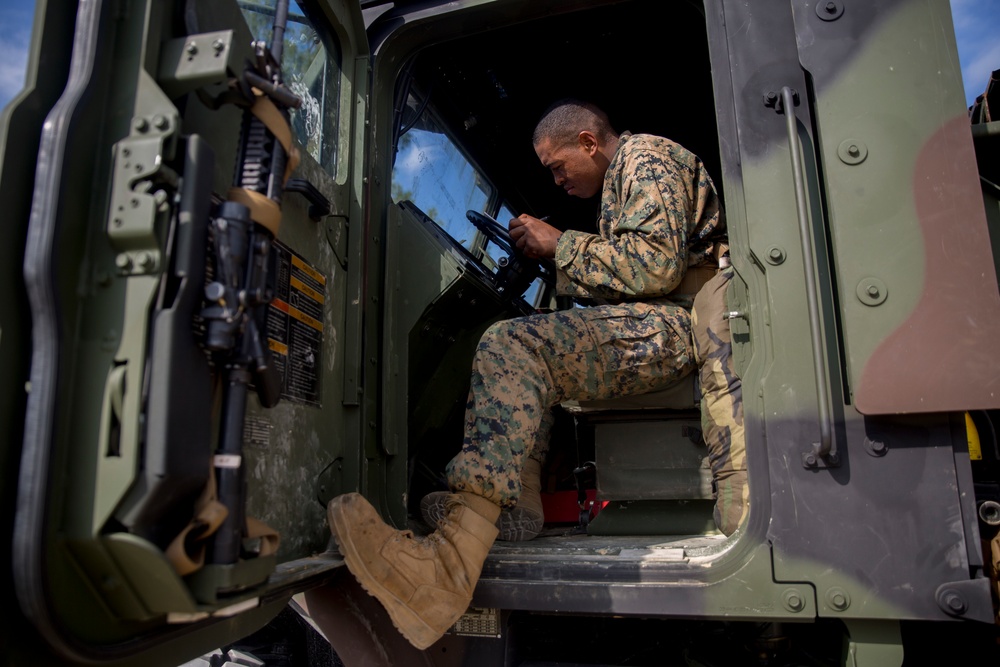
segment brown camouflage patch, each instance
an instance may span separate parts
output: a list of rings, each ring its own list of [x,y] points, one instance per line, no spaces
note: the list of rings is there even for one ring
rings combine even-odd
[[[733,275],[733,268],[727,268],[706,284],[696,297],[692,314],[692,329],[695,352],[699,365],[702,396],[701,404],[703,435],[708,448],[716,496],[715,519],[720,530],[727,535],[735,531],[747,513],[749,505],[741,380],[734,371],[729,321],[723,317],[726,311],[725,292]]]

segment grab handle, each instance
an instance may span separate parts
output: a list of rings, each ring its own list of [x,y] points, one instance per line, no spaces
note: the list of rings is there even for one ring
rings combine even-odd
[[[807,201],[802,157],[795,112],[796,94],[789,86],[781,89],[782,108],[776,109],[785,113],[788,137],[805,276],[805,281],[816,383],[820,433],[820,441],[812,444],[812,449],[802,454],[803,465],[809,468],[835,466],[839,464],[839,458],[833,447],[832,422],[827,368],[822,341],[821,320],[818,299],[818,289],[813,256],[813,240]]]

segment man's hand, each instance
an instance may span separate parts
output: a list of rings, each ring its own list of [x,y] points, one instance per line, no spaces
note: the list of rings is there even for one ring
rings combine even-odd
[[[562,232],[556,228],[539,219],[525,214],[509,221],[509,229],[510,235],[516,246],[526,256],[533,259],[544,258],[554,258],[557,245]]]

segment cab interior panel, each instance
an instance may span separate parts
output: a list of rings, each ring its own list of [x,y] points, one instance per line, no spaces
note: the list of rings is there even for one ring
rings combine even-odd
[[[401,110],[394,132],[393,202],[388,218],[387,344],[391,347],[392,377],[406,373],[406,424],[388,399],[381,403],[389,413],[388,437],[405,436],[409,461],[408,512],[412,523],[420,523],[419,501],[427,492],[446,489],[444,467],[461,446],[470,367],[479,335],[494,321],[532,312],[534,307],[573,307],[572,303],[555,298],[550,274],[539,279],[547,285],[518,299],[498,291],[497,259],[504,254],[477,234],[461,214],[420,191],[422,187],[451,189],[444,198],[461,198],[453,182],[409,180],[405,172],[424,131],[445,134],[484,183],[483,210],[505,226],[510,216],[525,213],[545,217],[562,229],[596,231],[599,199],[582,200],[566,196],[539,162],[530,143],[534,126],[549,104],[567,96],[591,101],[607,111],[615,130],[664,135],[692,150],[704,161],[722,196],[718,135],[705,18],[700,2],[638,2],[586,3],[586,8],[570,12],[568,3],[555,3],[549,14],[508,23],[479,23],[467,16],[459,36],[422,45],[405,63],[395,84],[395,110]],[[608,503],[605,517],[589,528],[592,535],[719,535],[712,520],[711,481],[701,441],[694,383],[684,389],[690,396],[670,410],[639,404],[558,407],[550,456],[543,477],[545,505],[573,511],[579,485]],[[561,521],[548,519],[542,537],[557,538],[504,547],[504,558],[548,548],[564,551],[562,541],[587,535],[562,513]],[[623,480],[639,479],[632,497],[621,489]],[[656,18],[639,22],[621,21],[624,14]],[[404,388],[389,386],[387,397],[400,396]],[[449,263],[448,279],[437,269]],[[605,476],[594,474],[594,460]]]

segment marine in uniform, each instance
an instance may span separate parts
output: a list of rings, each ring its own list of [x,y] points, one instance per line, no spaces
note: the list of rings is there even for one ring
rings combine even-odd
[[[557,268],[557,292],[600,304],[498,322],[484,333],[474,359],[462,450],[446,467],[451,493],[439,497],[441,519],[435,532],[425,538],[389,528],[362,495],[349,493],[332,500],[327,513],[349,570],[387,609],[398,629],[420,649],[438,639],[466,609],[490,547],[497,536],[501,509],[515,510],[521,493],[523,467],[536,470],[547,446],[552,406],[570,399],[602,399],[662,389],[696,369],[690,310],[697,290],[685,278],[693,267],[717,266],[718,249],[725,240],[725,226],[715,188],[699,157],[662,136],[617,134],[600,108],[569,99],[552,106],[539,123],[532,139],[537,156],[569,195],[587,198],[602,193],[598,234],[560,230],[526,214],[509,222],[511,238],[528,257],[553,259]],[[705,348],[703,358],[712,358],[713,348]]]

